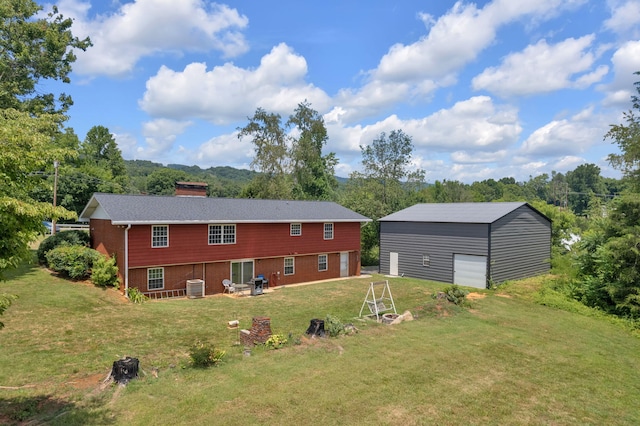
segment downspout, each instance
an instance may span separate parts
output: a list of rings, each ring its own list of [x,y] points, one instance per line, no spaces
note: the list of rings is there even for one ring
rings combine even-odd
[[[124,287],[125,297],[128,298],[128,280],[129,276],[128,271],[128,232],[131,227],[131,224],[128,224],[126,229],[125,227],[124,249],[124,269],[125,269],[124,273],[125,289]]]

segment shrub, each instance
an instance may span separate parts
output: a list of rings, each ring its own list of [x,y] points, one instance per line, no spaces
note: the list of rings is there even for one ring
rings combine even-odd
[[[328,314],[325,319],[325,330],[329,335],[331,337],[336,337],[340,334],[345,332],[345,327],[343,323],[336,317],[332,315]]]
[[[109,258],[103,255],[100,255],[93,264],[91,275],[91,281],[95,284],[102,287],[112,286],[117,289],[120,284],[120,280],[118,276],[118,269],[116,265],[116,261],[115,254],[113,257]]]
[[[458,285],[454,284],[449,286],[442,290],[445,295],[446,299],[450,302],[455,304],[459,306],[464,306],[468,304],[466,297],[469,293],[467,290],[460,288]]]
[[[265,346],[270,349],[278,349],[284,347],[288,342],[288,340],[284,335],[280,334],[274,334],[269,337],[265,343]]]
[[[134,287],[130,287],[127,291],[127,295],[130,301],[137,304],[141,304],[150,299],[142,293],[139,289]]]
[[[37,257],[39,263],[49,267],[46,255],[49,251],[61,245],[68,245],[89,246],[90,242],[90,238],[89,233],[79,230],[70,230],[68,231],[62,231],[48,237],[41,242],[37,250]]]
[[[73,279],[80,279],[85,278],[89,275],[94,262],[101,256],[97,251],[84,246],[74,245],[62,245],[49,251],[46,255],[47,261],[51,269]]]
[[[197,340],[189,349],[189,356],[190,356],[192,365],[197,368],[205,368],[217,364],[222,361],[227,352],[216,349],[210,344],[206,344]]]

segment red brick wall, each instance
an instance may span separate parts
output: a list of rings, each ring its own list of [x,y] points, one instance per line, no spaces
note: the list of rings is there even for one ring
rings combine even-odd
[[[269,287],[335,278],[340,277],[340,253],[323,253],[328,255],[328,269],[324,271],[318,271],[318,254],[311,255],[295,256],[294,265],[294,275],[284,275],[284,257],[279,258],[255,259],[254,264],[254,276],[262,275],[269,280]],[[204,264],[174,265],[164,266],[165,290],[174,290],[186,288],[186,281],[192,279],[205,279],[205,295],[215,294],[224,292],[222,280],[230,278],[231,261],[224,261]],[[136,287],[143,292],[149,291],[147,287],[147,268],[134,268],[129,270],[129,287]],[[359,252],[351,252],[349,256],[349,276],[360,275]]]
[[[171,290],[186,289],[186,280],[197,279],[204,279],[204,266],[200,264],[188,265],[164,266],[164,290]],[[154,291],[147,288],[147,268],[129,269],[129,287],[137,287],[141,292]]]

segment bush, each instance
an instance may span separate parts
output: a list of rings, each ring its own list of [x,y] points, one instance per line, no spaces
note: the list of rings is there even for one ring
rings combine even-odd
[[[130,287],[127,291],[127,295],[130,301],[137,304],[141,304],[150,299],[142,293],[139,289],[134,287]]]
[[[205,368],[217,364],[222,361],[227,352],[216,349],[212,345],[197,341],[189,348],[189,353],[191,360],[193,366],[197,368]]]
[[[100,255],[93,264],[91,275],[91,281],[95,284],[102,287],[112,286],[117,289],[119,288],[120,282],[118,275],[118,269],[116,265],[116,261],[115,254],[113,257],[109,258],[103,255]]]
[[[332,315],[328,314],[325,319],[325,330],[329,335],[331,337],[336,337],[340,334],[345,332],[345,327],[343,323],[336,317]]]
[[[74,245],[62,245],[51,250],[45,255],[50,268],[55,271],[60,273],[72,279],[82,279],[88,277],[94,262],[101,256],[97,251],[84,246]]]
[[[288,342],[288,340],[284,335],[280,334],[274,334],[269,337],[265,343],[265,346],[270,349],[278,349],[284,347]]]
[[[39,263],[49,267],[46,255],[49,251],[61,245],[75,245],[88,247],[90,243],[90,238],[89,233],[79,230],[70,230],[68,231],[62,231],[48,237],[41,242],[37,250],[37,257]]]
[[[464,306],[468,304],[466,297],[469,293],[467,290],[460,288],[458,285],[454,284],[449,286],[442,290],[445,296],[448,301],[455,304],[459,306]],[[437,298],[437,293],[433,295]]]

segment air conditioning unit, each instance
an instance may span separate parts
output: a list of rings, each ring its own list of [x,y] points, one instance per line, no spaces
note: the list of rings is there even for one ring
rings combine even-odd
[[[186,285],[186,293],[187,297],[191,298],[195,298],[204,297],[205,291],[205,284],[204,280],[198,279],[192,280],[187,280]]]

